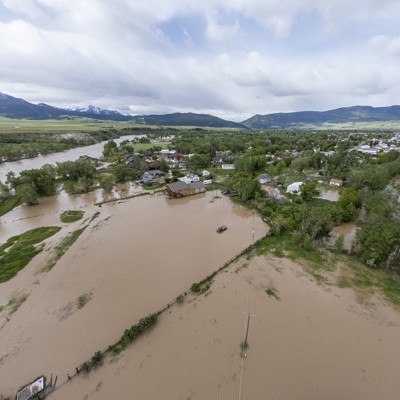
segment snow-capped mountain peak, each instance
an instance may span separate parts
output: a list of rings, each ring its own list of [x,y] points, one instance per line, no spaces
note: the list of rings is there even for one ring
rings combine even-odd
[[[119,112],[115,110],[110,110],[91,105],[90,105],[86,107],[80,107],[70,110],[73,111],[83,113],[87,113],[99,115],[124,115]]]

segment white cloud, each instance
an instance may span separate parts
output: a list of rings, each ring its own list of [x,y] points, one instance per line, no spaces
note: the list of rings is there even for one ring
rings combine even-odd
[[[223,115],[238,115],[307,109],[324,109],[356,104],[387,105],[398,101],[400,90],[398,79],[398,56],[400,52],[400,32],[393,10],[399,10],[398,2],[390,1],[364,0],[362,6],[355,0],[205,0],[201,2],[188,2],[184,0],[116,0],[111,3],[97,0],[0,0],[14,17],[0,23],[0,91],[35,102],[46,102],[56,105],[70,106],[92,103],[135,113],[188,111],[213,112]],[[301,25],[304,14],[308,16],[308,26]],[[175,42],[176,35],[181,36],[181,42]]]
[[[217,13],[207,13],[206,17],[207,23],[206,34],[208,38],[214,41],[223,42],[228,39],[234,39],[237,34],[238,34],[239,30],[239,25],[237,21],[233,24],[220,24]]]

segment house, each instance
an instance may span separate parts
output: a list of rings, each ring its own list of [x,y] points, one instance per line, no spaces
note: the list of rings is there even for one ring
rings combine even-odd
[[[272,181],[272,179],[270,175],[268,174],[262,174],[258,176],[257,179],[260,184],[266,184]]]
[[[335,186],[339,187],[343,185],[343,180],[332,178],[329,183],[329,185],[334,186]]]
[[[186,176],[177,179],[182,182],[187,183],[199,182],[200,180],[199,176],[197,174],[190,173],[186,174]]]
[[[202,176],[205,177],[206,176],[210,176],[211,173],[209,171],[205,170],[202,171]]]
[[[165,191],[169,198],[177,198],[196,194],[205,192],[206,190],[204,183],[200,181],[198,182],[187,183],[179,181],[178,182],[174,182],[167,185]]]
[[[223,163],[223,159],[221,157],[217,156],[216,156],[212,158],[212,164],[214,165],[221,164]]]
[[[295,182],[289,185],[288,186],[286,191],[287,193],[298,194],[301,192],[301,186],[305,183],[303,182]]]
[[[161,171],[159,170],[149,170],[145,172],[144,173],[142,176],[141,182],[145,184],[151,181],[153,181],[156,176],[161,176],[165,174]]]
[[[376,155],[378,153],[378,149],[374,147],[371,147],[367,145],[361,145],[358,149],[358,151],[363,153],[365,154]]]

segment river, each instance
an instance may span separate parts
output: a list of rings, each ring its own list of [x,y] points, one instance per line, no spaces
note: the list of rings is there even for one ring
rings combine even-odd
[[[38,169],[47,164],[52,164],[54,165],[58,162],[73,161],[82,156],[89,156],[95,158],[99,158],[102,154],[103,146],[108,140],[93,145],[75,148],[60,152],[44,155],[40,155],[37,157],[24,159],[11,162],[7,162],[0,164],[0,181],[4,183],[7,177],[7,173],[13,171],[17,176],[22,170]],[[144,135],[127,135],[113,140],[118,144],[125,140],[130,140],[139,137]]]

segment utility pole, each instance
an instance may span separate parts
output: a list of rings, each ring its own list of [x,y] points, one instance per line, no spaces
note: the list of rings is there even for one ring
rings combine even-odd
[[[250,319],[252,316],[256,316],[255,314],[251,314],[248,312],[246,312],[248,318],[247,319],[246,329],[244,342],[243,343],[243,349],[246,349],[248,345],[248,341],[247,343],[248,337],[249,327],[250,323]]]
[[[253,246],[255,242],[255,216],[253,212]]]
[[[247,315],[247,321],[245,331],[245,336],[244,341],[241,346],[242,350],[241,355],[240,378],[239,381],[239,395],[238,400],[242,400],[242,387],[244,368],[245,364],[245,360],[247,356],[245,352],[246,349],[248,345],[248,337],[250,320],[251,316],[256,316],[255,314],[251,314],[249,311],[249,301],[250,287],[250,283],[249,283],[247,295],[246,307],[246,311],[242,313],[246,315]],[[253,236],[254,234],[254,229],[253,231]]]
[[[247,326],[246,331],[244,345],[245,349],[247,346],[247,341],[249,328],[250,320],[251,315],[249,313],[248,315]]]

